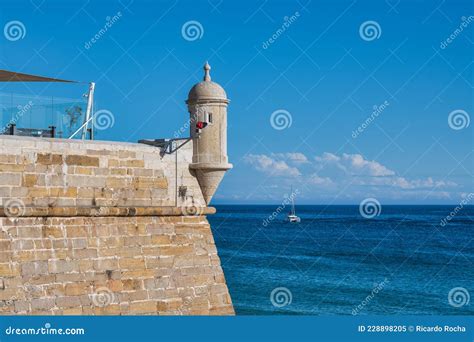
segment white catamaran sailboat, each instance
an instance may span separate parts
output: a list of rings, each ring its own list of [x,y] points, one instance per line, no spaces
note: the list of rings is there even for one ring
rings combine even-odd
[[[301,222],[301,218],[296,215],[295,211],[295,207],[294,200],[293,192],[292,190],[290,197],[291,197],[292,205],[291,210],[287,217],[288,222],[293,223],[297,223]]]

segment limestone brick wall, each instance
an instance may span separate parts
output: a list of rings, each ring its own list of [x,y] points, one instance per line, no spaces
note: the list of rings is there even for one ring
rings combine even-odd
[[[80,315],[189,314],[193,315],[232,314],[233,309],[209,225],[204,216],[157,216],[123,217],[63,217],[1,218],[0,245],[0,314]]]
[[[74,141],[11,137],[0,137],[0,195],[2,202],[0,209],[0,314],[109,315],[143,315],[147,314],[182,315],[234,314],[233,308],[210,227],[205,215],[215,213],[213,208],[201,207],[202,195],[196,180],[188,168],[192,155],[192,144],[188,144],[176,155],[161,156],[157,148],[138,144]],[[188,210],[190,203],[197,210]]]
[[[177,206],[190,205],[203,206],[204,202],[197,180],[190,173],[188,166],[192,159],[192,141],[185,145],[177,153],[161,155],[158,148],[142,144],[56,139],[44,139],[10,136],[0,136],[0,198],[18,200],[26,206],[139,206]],[[186,193],[178,194],[180,186]]]

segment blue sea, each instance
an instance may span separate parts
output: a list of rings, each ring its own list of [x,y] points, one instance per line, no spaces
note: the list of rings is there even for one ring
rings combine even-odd
[[[279,211],[276,205],[216,205],[217,214],[208,216],[210,222],[236,313],[242,315],[282,314],[327,315],[474,315],[474,206],[465,206],[444,221],[457,206],[383,206],[380,215],[369,219],[361,216],[358,206],[297,206],[297,214],[303,219],[298,225],[285,222],[288,207],[273,218],[272,213]]]

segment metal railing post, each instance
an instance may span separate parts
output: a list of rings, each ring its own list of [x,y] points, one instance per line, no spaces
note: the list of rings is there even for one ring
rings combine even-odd
[[[51,138],[55,138],[55,128],[57,127],[53,126],[49,126],[51,134]]]
[[[10,135],[15,135],[16,131],[16,124],[12,123],[9,128],[10,130]]]

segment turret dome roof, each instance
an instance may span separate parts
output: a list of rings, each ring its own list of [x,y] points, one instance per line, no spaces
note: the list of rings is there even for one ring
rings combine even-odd
[[[210,72],[211,68],[207,61],[203,68],[205,73],[202,81],[193,86],[188,95],[188,100],[215,99],[220,99],[227,100],[227,96],[225,91],[220,85],[216,83],[211,81]]]

